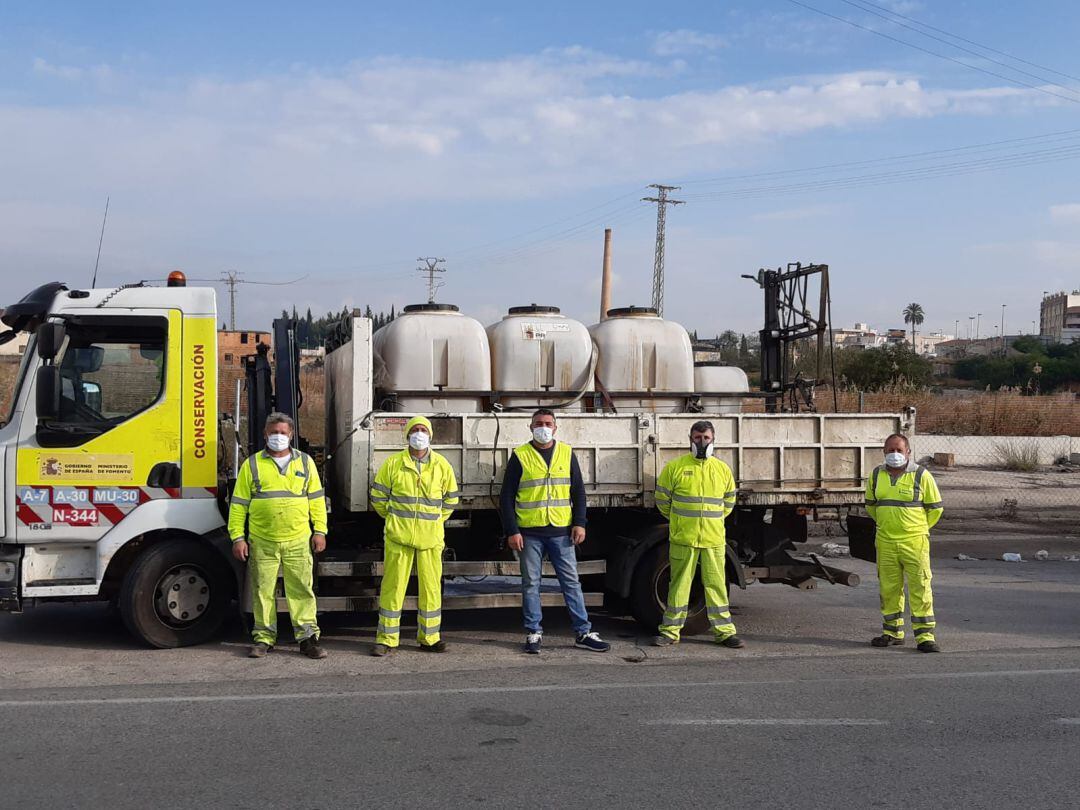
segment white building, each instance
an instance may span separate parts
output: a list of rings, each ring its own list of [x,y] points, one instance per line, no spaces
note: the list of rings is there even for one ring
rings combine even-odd
[[[0,345],[0,356],[20,356],[24,354],[30,337],[29,332],[19,332],[17,336],[8,342]]]

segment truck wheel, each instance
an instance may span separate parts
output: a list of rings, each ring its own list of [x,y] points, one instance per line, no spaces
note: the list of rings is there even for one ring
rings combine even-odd
[[[124,577],[119,600],[119,607],[125,626],[137,638],[156,648],[174,648],[204,643],[216,635],[225,619],[233,596],[232,575],[227,563],[216,550],[196,540],[173,538],[153,542],[136,560]]]
[[[665,608],[670,579],[670,568],[668,556],[668,544],[664,542],[645,554],[636,567],[631,584],[630,597],[631,614],[641,624],[655,632],[661,620]],[[704,632],[708,626],[703,587],[696,576],[691,588],[688,617],[683,629],[683,634],[692,635]]]

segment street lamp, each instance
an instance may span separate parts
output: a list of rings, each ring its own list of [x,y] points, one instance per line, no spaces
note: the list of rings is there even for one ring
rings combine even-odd
[[[1006,356],[1005,321],[1005,312],[1006,304],[1002,303],[1001,308],[1002,306],[1001,324],[1002,356]]]
[[[959,339],[959,319],[955,319],[954,332],[954,339]]]
[[[973,321],[975,320],[975,316],[969,316],[969,320],[968,339],[970,341],[973,335]]]
[[[981,331],[981,312],[977,314],[976,327],[975,338],[976,340],[980,339]]]

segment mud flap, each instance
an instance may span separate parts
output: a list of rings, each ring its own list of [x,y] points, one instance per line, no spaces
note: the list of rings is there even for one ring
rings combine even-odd
[[[869,562],[876,563],[876,548],[875,544],[876,526],[875,522],[867,516],[849,515],[847,519],[849,545],[851,556]]]

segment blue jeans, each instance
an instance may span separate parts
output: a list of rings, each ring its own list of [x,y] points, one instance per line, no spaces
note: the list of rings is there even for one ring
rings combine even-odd
[[[554,567],[567,608],[570,614],[574,631],[579,635],[590,632],[591,628],[577,571],[575,548],[568,535],[549,537],[530,534],[523,530],[524,549],[519,553],[523,599],[524,626],[528,633],[542,633],[542,612],[540,594],[542,563],[545,552]]]

